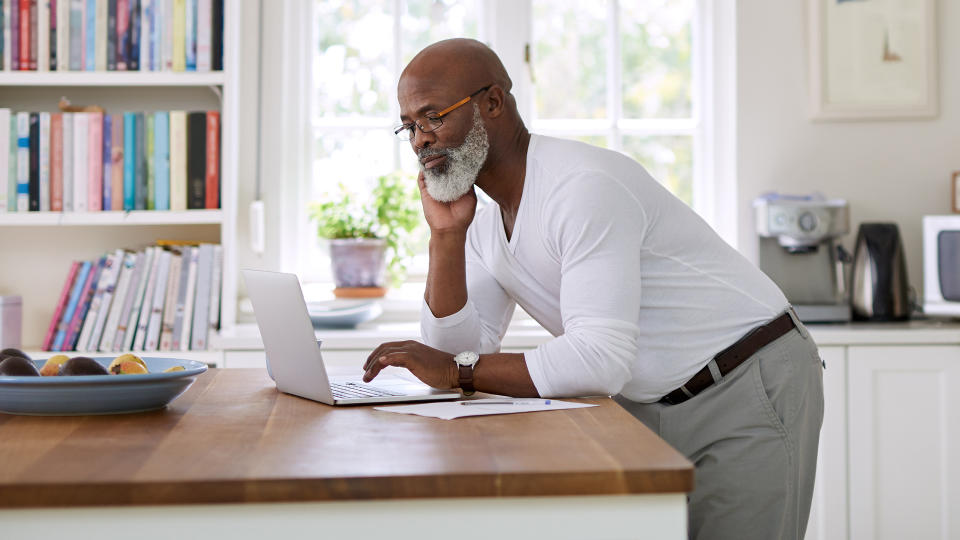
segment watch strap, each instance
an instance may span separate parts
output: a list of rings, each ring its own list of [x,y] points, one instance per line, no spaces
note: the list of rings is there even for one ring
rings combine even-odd
[[[468,396],[474,394],[475,390],[473,382],[473,377],[474,365],[458,365],[459,373],[459,377],[458,379],[459,385],[462,390],[463,394]]]

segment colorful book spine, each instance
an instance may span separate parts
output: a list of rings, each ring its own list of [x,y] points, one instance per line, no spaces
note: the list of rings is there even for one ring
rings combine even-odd
[[[19,36],[20,30],[19,15],[20,11],[19,6],[19,0],[11,0],[12,4],[10,15],[10,47],[11,55],[10,70],[20,70],[20,41]]]
[[[71,14],[70,3],[71,0],[56,0],[57,4],[56,10],[57,26],[56,35],[57,47],[57,58],[56,69],[59,71],[66,71],[70,69],[70,18]]]
[[[50,145],[51,161],[50,176],[51,180],[50,185],[50,210],[59,212],[63,210],[63,113],[53,113],[50,120],[51,130]]]
[[[219,111],[209,111],[206,116],[207,127],[206,132],[206,157],[205,194],[205,208],[210,209],[215,209],[219,208],[220,204],[219,196],[220,192],[220,154],[219,150],[220,142],[220,115]]]
[[[144,132],[145,126],[144,117],[144,113],[135,113],[135,126],[134,143],[136,155],[135,168],[135,178],[136,188],[135,209],[140,210],[145,210],[147,198],[146,171],[145,139]]]
[[[200,72],[209,72],[211,68],[212,14],[212,0],[197,0],[196,60],[196,70]]]
[[[7,108],[0,108],[0,212],[7,212],[8,208],[8,201],[12,202],[9,196],[9,183],[16,177],[9,174],[11,153],[10,152],[10,140],[11,110]],[[10,0],[4,0],[9,3]]]
[[[186,0],[185,21],[185,69],[188,71],[196,71],[196,61],[197,43],[196,39],[197,23],[197,0]]]
[[[17,160],[18,164],[17,175],[17,211],[24,212],[29,211],[29,179],[30,165],[29,161],[30,127],[30,114],[27,112],[19,112],[17,115],[17,125],[18,147]]]
[[[152,26],[153,22],[151,18],[152,12],[151,0],[140,0],[140,40],[141,42],[139,60],[140,70],[147,71],[151,70],[150,62]]]
[[[135,143],[134,139],[136,131],[136,113],[124,113],[124,151],[123,155],[124,169],[124,210],[134,210],[136,201],[136,160]]]
[[[173,45],[172,54],[172,69],[175,71],[185,71],[186,67],[186,0],[173,0],[173,37],[172,41]]]
[[[149,113],[145,113],[144,118],[144,134],[145,138],[144,147],[145,164],[144,171],[146,186],[146,204],[145,208],[148,210],[155,210],[156,193],[155,180],[155,158],[154,154],[155,150],[155,116]]]
[[[211,68],[215,71],[221,71],[223,67],[223,14],[224,4],[223,0],[213,0],[212,10],[211,53]]]
[[[107,44],[108,38],[107,27],[108,23],[107,8],[107,0],[96,0],[95,5],[95,30],[94,49],[95,59],[94,66],[96,71],[103,71],[107,69]]]
[[[169,120],[169,113],[161,111],[155,113],[155,137],[154,146],[155,154],[154,158],[155,166],[156,210],[170,210],[170,158],[169,147],[170,143]]]
[[[122,250],[117,250],[115,254],[117,256],[115,260],[116,267],[111,273],[109,281],[103,295],[101,304],[93,330],[93,332],[89,338],[88,349],[93,350],[97,349],[101,340],[102,335],[105,330],[109,313],[112,310],[119,292],[121,279],[126,273],[128,281],[130,268],[127,264],[132,264],[131,257],[135,254],[131,253],[127,253]]]
[[[2,47],[2,54],[0,54],[0,69],[5,70],[11,70],[11,45],[10,10],[13,0],[4,0],[0,5],[0,17],[2,17],[2,21],[0,21],[0,31],[2,31],[2,40],[0,40],[0,47]]]
[[[106,38],[107,70],[112,71],[117,70],[117,0],[107,0],[107,19]]]
[[[48,17],[49,23],[49,71],[55,71],[58,69],[57,61],[58,41],[59,37],[58,30],[57,0],[47,0],[49,5],[49,13]]]
[[[111,160],[112,150],[111,140],[112,134],[112,125],[113,115],[109,114],[103,114],[101,163],[102,171],[102,210],[107,211],[112,209],[112,158]]]
[[[19,148],[18,125],[16,116],[11,111],[11,116],[8,128],[9,138],[8,163],[7,176],[8,180],[7,193],[7,212],[16,212],[18,203],[18,167]]]
[[[205,190],[206,178],[206,133],[207,129],[206,112],[189,112],[187,116],[187,139],[186,144],[187,166],[187,209],[204,209],[206,202]]]
[[[84,12],[85,0],[70,0],[69,37],[69,70],[79,71],[84,69],[85,52],[84,27]]]
[[[97,0],[85,0],[84,11],[84,25],[83,30],[84,48],[84,70],[93,72],[96,68],[96,30]]]
[[[50,211],[51,207],[50,184],[51,158],[50,137],[50,127],[51,115],[47,112],[41,112],[39,115],[39,211]]]
[[[35,28],[36,29],[37,53],[37,63],[36,70],[45,72],[50,70],[50,9],[49,0],[38,0],[36,4],[36,10],[37,16]]]
[[[72,180],[73,186],[73,212],[86,212],[88,208],[88,199],[89,145],[89,113],[74,113],[74,129],[73,176]]]
[[[141,43],[141,17],[140,0],[129,0],[130,8],[130,37],[127,64],[129,70],[140,70],[139,58]]]
[[[90,211],[102,211],[103,169],[103,151],[102,147],[103,139],[103,113],[91,111],[88,115],[88,143],[87,204]]]
[[[91,346],[91,338],[97,325],[108,288],[112,288],[117,276],[121,262],[122,250],[120,254],[114,253],[108,254],[103,260],[100,274],[94,284],[91,294],[91,301],[85,317],[82,322],[76,345],[78,350],[93,350]],[[106,306],[109,306],[109,299],[106,299]]]
[[[111,145],[112,147],[110,156],[111,170],[111,210],[124,210],[124,118],[122,114],[112,115],[111,125]]]
[[[112,308],[107,324],[100,342],[98,350],[106,352],[118,350],[124,338],[130,313],[140,284],[143,280],[144,268],[148,261],[147,252],[133,253],[133,265],[130,277],[122,292],[118,291],[117,296],[114,301],[114,305],[119,307],[116,311]]]
[[[128,0],[117,0],[116,16],[117,20],[117,33],[116,37],[117,45],[116,56],[117,70],[127,70],[127,60],[129,44],[129,7]]]
[[[62,195],[62,199],[63,211],[69,212],[73,211],[73,195],[74,191],[73,184],[73,155],[74,143],[73,139],[74,125],[74,113],[62,113],[63,134],[62,149],[62,178],[63,182]]]
[[[28,0],[29,8],[28,12],[29,30],[29,53],[30,57],[29,70],[36,71],[38,66],[38,0]]]
[[[72,320],[84,286],[87,281],[91,269],[92,263],[88,261],[83,261],[74,281],[69,300],[63,315],[58,324],[57,332],[51,350],[56,351],[62,351],[66,337],[68,328]]]
[[[70,297],[70,292],[73,286],[74,281],[81,266],[80,261],[73,261],[69,269],[65,282],[54,310],[49,327],[42,343],[41,349],[45,351],[51,351],[58,326]]]
[[[79,303],[67,331],[67,335],[64,344],[65,350],[77,350],[77,346],[81,330],[91,303],[98,279],[103,270],[105,258],[101,258],[98,263],[92,268],[83,289]]]
[[[187,139],[186,126],[186,111],[170,111],[170,209],[176,211],[187,210],[187,180],[186,143]]]
[[[141,307],[145,293],[147,289],[157,247],[148,247],[138,262],[138,267],[140,271],[135,279],[137,284],[130,296],[131,301],[129,308],[125,305],[117,330],[112,349],[113,351],[126,350],[131,350]]]
[[[165,71],[173,71],[174,33],[174,0],[162,0],[162,17],[161,30],[163,35],[161,50],[161,69]]]
[[[40,196],[39,177],[39,142],[40,138],[39,133],[39,113],[29,113],[29,168],[28,191],[28,203],[29,211],[40,211],[39,200]]]

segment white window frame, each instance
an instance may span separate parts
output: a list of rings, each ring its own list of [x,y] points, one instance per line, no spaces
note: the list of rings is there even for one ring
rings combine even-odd
[[[730,244],[737,248],[736,131],[736,110],[735,3],[724,0],[696,0],[693,35],[693,119],[667,120],[661,119],[577,120],[530,120],[533,100],[532,87],[524,57],[525,46],[532,39],[531,0],[489,0],[482,3],[480,35],[499,55],[512,79],[521,116],[533,133],[596,133],[602,130],[616,150],[622,135],[689,135],[694,137],[693,184],[694,208]],[[283,29],[279,33],[284,41],[283,72],[287,75],[276,93],[267,92],[261,99],[278,99],[285,105],[280,108],[283,143],[276,158],[283,165],[280,214],[282,222],[277,227],[282,269],[299,273],[304,280],[329,279],[329,269],[306,269],[303,246],[314,241],[313,227],[297,225],[307,223],[303,202],[312,178],[312,152],[314,131],[337,130],[358,126],[357,119],[314,119],[312,112],[312,47],[313,1],[283,2]],[[618,69],[608,69],[608,101],[616,106],[614,119],[620,117],[621,91]],[[608,17],[610,54],[607,61],[614,66],[619,62],[619,25],[615,17]],[[394,71],[399,72],[401,35],[395,19]],[[390,129],[392,122],[374,121],[368,127]],[[390,97],[392,118],[399,116],[395,95]],[[401,146],[394,146],[394,163],[399,167]],[[617,14],[620,0],[610,0],[609,9]],[[393,0],[398,10],[403,0]]]

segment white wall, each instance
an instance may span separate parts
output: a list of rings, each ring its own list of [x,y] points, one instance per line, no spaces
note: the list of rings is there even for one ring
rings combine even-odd
[[[960,169],[960,37],[954,30],[960,27],[960,1],[938,0],[940,88],[940,115],[933,120],[897,121],[813,122],[807,118],[808,81],[807,0],[739,0],[737,18],[737,124],[737,155],[739,206],[739,248],[755,261],[756,244],[751,203],[755,196],[770,189],[794,194],[819,190],[828,196],[848,199],[851,210],[851,231],[843,243],[852,250],[859,222],[890,221],[898,223],[905,245],[910,283],[922,291],[922,257],[921,216],[950,212],[950,173]]]

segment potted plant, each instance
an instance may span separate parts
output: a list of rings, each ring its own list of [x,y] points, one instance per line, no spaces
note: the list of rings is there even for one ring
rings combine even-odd
[[[404,279],[406,268],[405,263],[411,254],[409,243],[410,236],[422,221],[416,179],[399,172],[380,176],[368,201],[362,202],[340,182],[338,193],[322,201],[311,203],[309,207],[310,219],[316,223],[318,236],[329,241],[331,261],[335,284],[334,294],[339,297],[375,297],[384,295],[388,284],[398,285]]]

